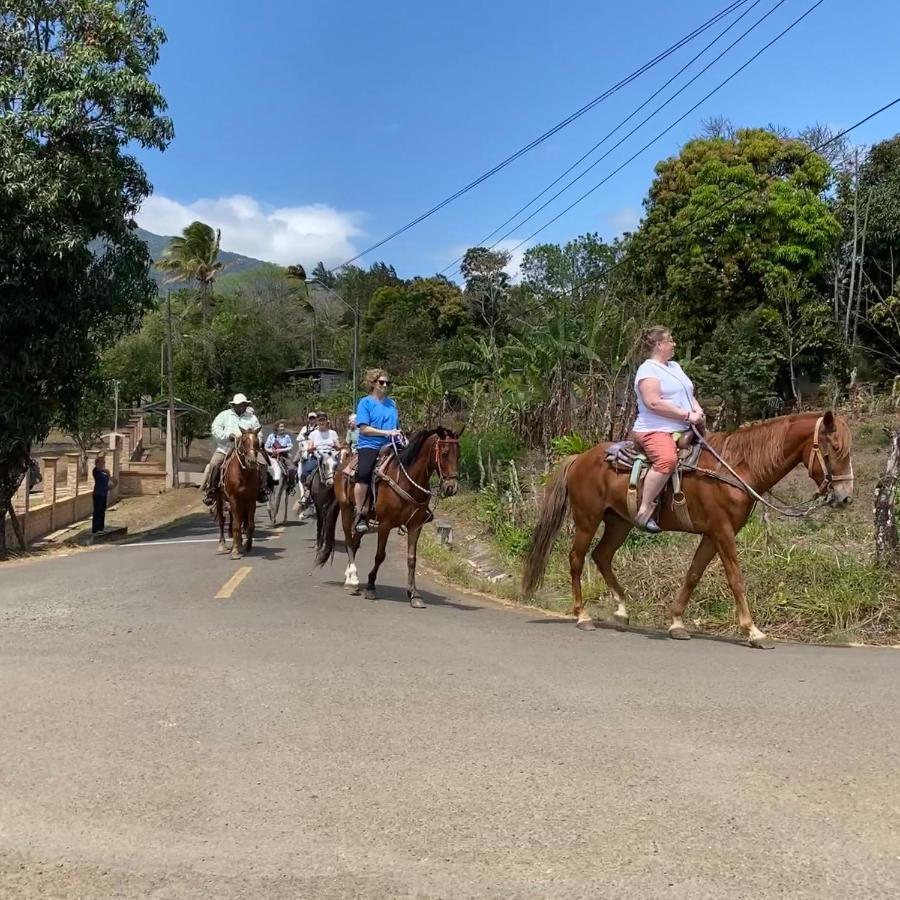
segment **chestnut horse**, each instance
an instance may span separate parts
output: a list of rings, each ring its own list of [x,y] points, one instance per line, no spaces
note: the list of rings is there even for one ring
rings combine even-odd
[[[685,473],[682,486],[694,532],[703,535],[681,588],[669,605],[669,636],[676,639],[690,638],[682,620],[692,592],[709,564],[718,553],[735,600],[739,628],[752,647],[768,648],[772,646],[752,620],[734,538],[747,521],[756,501],[718,461],[720,456],[749,487],[760,495],[769,490],[802,462],[818,488],[821,500],[837,506],[849,502],[853,488],[850,431],[845,421],[829,412],[821,416],[814,413],[794,414],[748,425],[729,433],[714,433],[704,436],[711,450],[704,448],[697,465],[703,472]],[[603,535],[591,555],[618,604],[614,617],[620,625],[628,624],[627,595],[612,570],[612,558],[633,527],[625,505],[629,474],[615,470],[605,459],[607,443],[565,460],[547,485],[543,509],[526,558],[523,580],[523,595],[530,598],[542,582],[553,544],[570,507],[575,525],[575,536],[569,555],[574,613],[579,628],[590,631],[595,627],[583,604],[581,578],[586,554],[601,521],[605,524]],[[672,489],[668,486],[660,501],[658,521],[663,530],[686,531],[671,508]]]
[[[259,429],[242,430],[240,436],[235,441],[235,448],[229,452],[222,466],[222,470],[216,492],[215,516],[220,528],[219,553],[227,552],[224,535],[225,525],[225,504],[227,503],[232,534],[231,560],[241,559],[242,551],[249,553],[252,548],[260,473],[257,460],[260,449]]]
[[[376,599],[375,586],[377,573],[385,557],[387,540],[391,530],[403,527],[407,532],[408,598],[411,606],[417,609],[426,608],[416,586],[417,545],[422,526],[433,518],[428,504],[433,494],[429,486],[433,474],[438,474],[441,496],[454,495],[458,489],[459,434],[439,426],[435,429],[417,432],[402,452],[390,445],[382,452],[388,455],[379,459],[376,468],[379,482],[375,509],[378,541],[374,565],[368,576],[365,592],[366,599]],[[316,557],[316,565],[321,566],[331,558],[334,552],[336,519],[341,515],[349,563],[345,572],[345,584],[355,596],[361,593],[355,560],[362,536],[354,528],[354,487],[345,465],[334,480],[334,498],[325,512],[324,541]]]

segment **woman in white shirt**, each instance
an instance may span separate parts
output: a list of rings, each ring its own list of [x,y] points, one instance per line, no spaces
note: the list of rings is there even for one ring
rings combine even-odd
[[[320,411],[317,415],[317,428],[309,434],[307,445],[308,456],[303,465],[301,480],[304,485],[308,484],[308,479],[315,470],[318,464],[318,454],[322,452],[335,452],[339,449],[340,443],[337,433],[329,427],[326,413]]]
[[[677,461],[677,441],[681,434],[692,425],[702,425],[705,415],[695,397],[693,384],[677,362],[673,360],[676,344],[669,329],[662,326],[655,326],[644,334],[644,348],[647,357],[637,370],[634,383],[637,396],[638,415],[634,427],[634,438],[651,462],[651,468],[645,477],[641,504],[634,523],[652,534],[660,531],[658,524],[652,519],[656,500],[675,468]]]

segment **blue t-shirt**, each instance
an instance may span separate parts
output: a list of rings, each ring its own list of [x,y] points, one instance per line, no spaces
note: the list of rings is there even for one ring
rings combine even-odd
[[[392,399],[388,397],[381,402],[369,394],[360,400],[356,412],[358,428],[365,425],[384,430],[398,429],[399,425],[399,415],[396,405]],[[389,441],[388,437],[380,435],[376,436],[364,434],[360,431],[358,445],[359,449],[369,448],[374,449],[379,449]]]

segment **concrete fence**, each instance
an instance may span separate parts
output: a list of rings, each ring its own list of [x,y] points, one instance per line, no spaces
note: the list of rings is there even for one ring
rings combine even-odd
[[[87,473],[82,473],[80,453],[41,457],[42,473],[42,492],[31,492],[30,474],[26,475],[14,499],[13,505],[27,544],[92,515],[93,468],[100,449],[87,452]],[[121,437],[110,435],[111,450],[105,452],[107,465],[113,481],[118,482],[120,473]],[[11,523],[7,518],[6,527],[7,546],[16,547],[18,542]],[[109,503],[118,497],[118,485],[110,490]]]
[[[14,507],[28,545],[40,538],[91,516],[93,483],[92,471],[98,454],[104,452],[108,468],[116,484],[109,496],[109,504],[121,496],[152,495],[162,493],[167,489],[165,468],[157,463],[144,460],[144,440],[145,426],[143,416],[133,416],[117,433],[108,435],[109,450],[90,450],[87,455],[87,472],[82,471],[80,454],[75,452],[37,457],[42,468],[42,492],[31,492],[30,475],[27,475],[14,499]],[[181,463],[178,474],[179,486],[200,486],[204,466]],[[18,542],[8,517],[6,524],[7,547],[17,547]]]

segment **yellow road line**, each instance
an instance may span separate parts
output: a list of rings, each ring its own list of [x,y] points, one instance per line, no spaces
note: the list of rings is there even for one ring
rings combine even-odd
[[[248,576],[252,569],[250,566],[243,566],[237,570],[233,576],[226,582],[215,596],[215,599],[227,599],[231,597],[234,592],[244,579]]]

